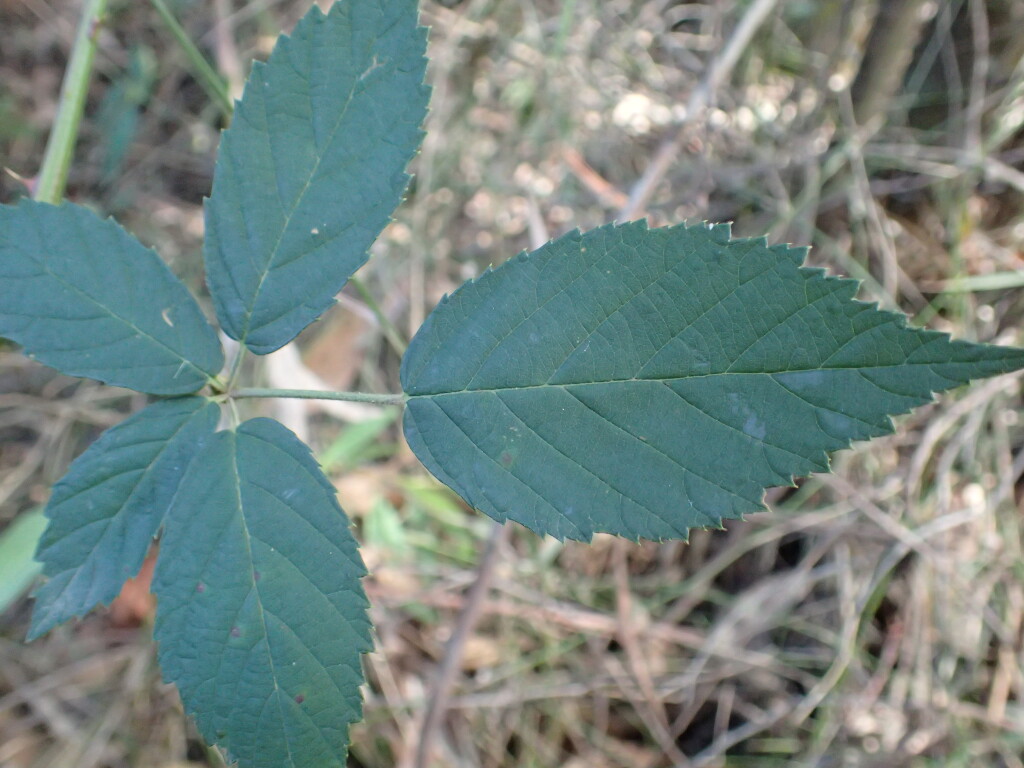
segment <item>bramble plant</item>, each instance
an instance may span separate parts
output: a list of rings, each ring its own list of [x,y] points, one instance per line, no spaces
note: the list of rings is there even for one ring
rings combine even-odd
[[[222,347],[195,300],[156,254],[114,223],[70,202],[57,206],[29,200],[0,208],[0,335],[21,344],[30,356],[63,372],[163,397],[100,436],[53,489],[38,555],[48,579],[37,592],[30,638],[113,599],[161,534],[153,591],[159,599],[155,627],[161,667],[206,737],[244,766],[344,766],[350,725],[361,717],[361,655],[372,647],[359,551],[333,487],[301,441],[274,419],[256,418],[217,432],[222,406],[245,397],[317,397],[403,404],[405,439],[425,466],[476,510],[554,537],[587,540],[600,531],[637,539],[686,539],[689,530],[761,510],[764,490],[828,468],[828,453],[893,430],[891,419],[970,379],[1024,369],[1024,350],[955,341],[938,332],[909,328],[904,316],[855,300],[858,283],[803,267],[805,249],[731,237],[725,224],[654,228],[635,222],[570,233],[467,283],[441,302],[414,337],[402,362],[400,395],[254,389],[240,386],[241,356],[278,350],[322,314],[360,265],[401,199],[429,101],[424,79],[426,40],[414,0],[344,0],[325,13],[314,7],[252,73],[223,139],[205,215],[207,280],[221,330],[240,343],[238,355],[225,374]]]

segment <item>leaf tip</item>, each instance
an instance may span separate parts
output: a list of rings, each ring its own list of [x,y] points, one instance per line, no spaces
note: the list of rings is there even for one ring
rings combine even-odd
[[[39,604],[37,603],[33,610],[29,629],[26,634],[25,641],[29,643],[34,641],[51,630],[58,623],[49,616],[39,611]]]

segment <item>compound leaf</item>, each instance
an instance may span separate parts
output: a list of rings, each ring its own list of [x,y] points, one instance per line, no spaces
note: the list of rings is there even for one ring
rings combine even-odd
[[[414,338],[401,367],[403,387],[408,396],[404,427],[409,444],[431,472],[476,508],[501,521],[512,519],[538,532],[585,540],[597,531],[654,539],[685,537],[690,527],[719,526],[721,520],[762,509],[763,489],[830,467],[826,453],[893,431],[889,415],[903,413],[968,380],[1024,368],[1024,350],[952,341],[943,333],[906,327],[905,317],[853,299],[859,284],[800,266],[806,251],[753,240],[730,240],[728,226],[649,229],[641,222],[569,234],[480,277],[441,302]]]
[[[16,206],[0,206],[0,335],[21,344],[30,356],[69,375],[86,377],[148,393],[167,395],[195,393],[220,371],[224,359],[218,339],[191,295],[154,251],[145,247],[111,219],[103,220],[84,207],[68,203],[57,206],[22,199]]]
[[[204,439],[215,432],[220,407],[200,397],[188,397],[156,402],[105,432],[71,466],[64,478],[55,486],[45,512],[50,521],[39,542],[36,559],[42,562],[48,581],[37,590],[29,640],[72,617],[83,615],[100,603],[108,604],[119,592],[125,580],[136,575],[170,505],[187,465]]]
[[[360,718],[361,654],[371,649],[366,599],[360,581],[365,572],[347,521],[331,487],[305,445],[278,422],[254,418],[233,431],[216,433],[189,469],[167,519],[153,584],[159,602],[155,630],[164,677],[178,685],[187,712],[194,713],[204,738],[220,745],[243,766],[345,766],[348,725]]]
[[[206,205],[206,259],[209,284],[223,330],[262,355],[281,347],[329,307],[337,291],[367,259],[367,250],[387,223],[409,181],[405,169],[421,141],[429,90],[424,84],[426,32],[417,25],[417,0],[350,0],[336,3],[326,15],[315,5],[289,36],[282,36],[266,64],[255,64],[231,126],[223,135],[211,196]]]

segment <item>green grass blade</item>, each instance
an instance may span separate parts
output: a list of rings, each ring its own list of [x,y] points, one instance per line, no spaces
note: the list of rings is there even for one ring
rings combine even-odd
[[[42,570],[42,564],[33,558],[40,536],[48,523],[41,507],[21,514],[0,534],[0,615],[25,593]]]

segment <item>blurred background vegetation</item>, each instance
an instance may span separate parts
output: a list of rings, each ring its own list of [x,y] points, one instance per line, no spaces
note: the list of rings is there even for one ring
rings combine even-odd
[[[681,542],[632,544],[601,536],[589,545],[543,540],[517,527],[502,536],[420,469],[401,439],[396,411],[303,402],[257,405],[312,441],[363,541],[378,650],[367,659],[366,721],[354,729],[351,766],[632,768],[746,766],[878,767],[1024,766],[1024,541],[1020,511],[1024,457],[1019,378],[1010,375],[950,394],[898,422],[897,434],[835,456],[834,472],[768,495],[770,511]],[[422,0],[423,22],[431,27],[432,108],[413,186],[360,276],[402,333],[411,334],[444,292],[522,249],[573,228],[647,215],[653,223],[731,219],[738,234],[811,245],[810,263],[863,280],[862,298],[906,311],[919,323],[974,340],[1021,344],[1024,303],[1024,0]],[[4,768],[165,768],[222,764],[197,738],[173,688],[161,682],[149,634],[153,608],[144,573],[112,606],[25,647],[31,544],[50,485],[97,434],[143,404],[143,396],[59,376],[0,345],[0,765]],[[118,217],[202,294],[202,196],[209,191],[222,115],[150,2],[112,0],[67,197]],[[0,196],[7,203],[23,193],[38,168],[81,5],[75,0],[0,0]],[[254,375],[275,386],[397,391],[398,357],[360,295],[347,288],[336,307],[291,349],[271,356]],[[167,5],[237,95],[249,64],[308,8],[308,0],[167,0]],[[467,606],[474,621],[452,656],[453,685],[425,760],[416,751],[445,648]],[[489,541],[491,588],[480,601],[466,598]]]

